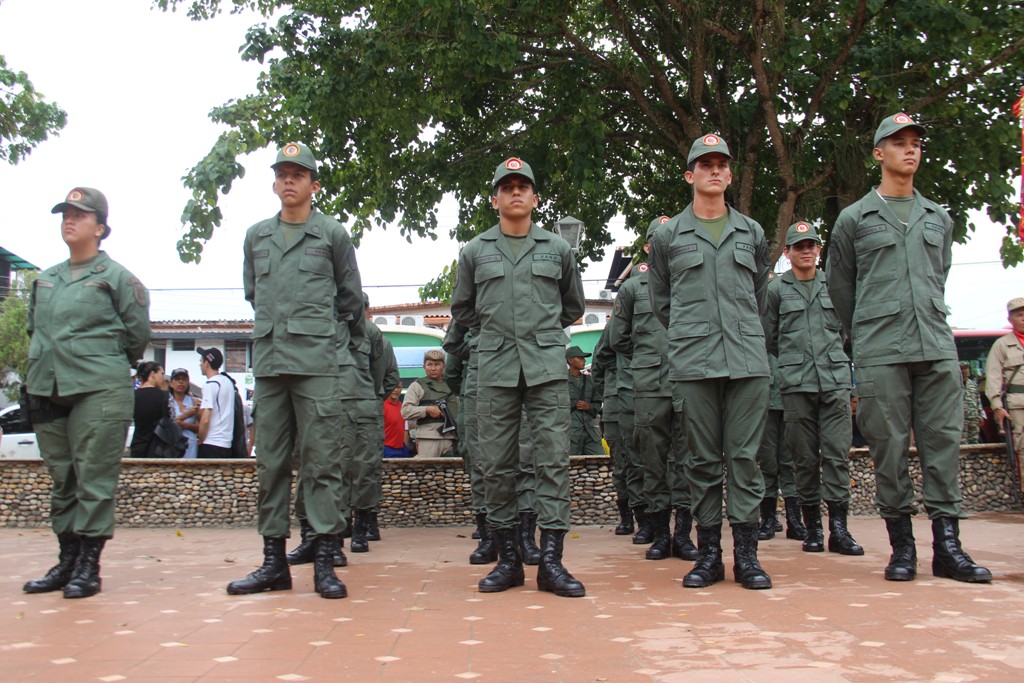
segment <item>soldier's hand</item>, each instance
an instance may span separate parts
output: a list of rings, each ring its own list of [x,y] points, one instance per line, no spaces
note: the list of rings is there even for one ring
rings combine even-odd
[[[993,418],[1001,434],[1004,433],[1004,421],[1009,419],[1009,412],[1003,408],[996,408],[993,413]]]
[[[582,400],[576,401],[576,409],[583,411],[589,411],[591,406],[589,402]]]
[[[427,416],[434,418],[442,417],[441,409],[437,406],[430,405],[432,406],[426,406],[425,408]]]

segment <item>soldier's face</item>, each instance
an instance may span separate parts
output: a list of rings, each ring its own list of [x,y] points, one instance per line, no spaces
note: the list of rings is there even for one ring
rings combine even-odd
[[[312,174],[310,170],[293,163],[286,162],[278,165],[275,171],[275,181],[273,187],[274,193],[281,199],[282,207],[291,208],[305,206],[309,204],[313,195],[321,188],[319,182],[312,180]]]
[[[534,191],[533,185],[526,177],[515,175],[509,175],[500,181],[491,200],[493,208],[497,210],[500,216],[508,218],[522,218],[530,215],[538,205],[538,197]]]
[[[711,153],[700,157],[695,163],[694,170],[685,172],[685,180],[693,187],[695,194],[707,196],[722,196],[732,181],[730,161],[725,155],[718,153]]]
[[[1020,334],[1024,334],[1024,308],[1019,308],[1009,313],[1008,319],[1014,331]]]
[[[805,270],[816,266],[820,254],[821,248],[817,241],[808,239],[797,242],[790,246],[784,248],[784,252],[794,267]]]
[[[583,357],[573,357],[568,360],[569,365],[574,369],[580,371],[584,369],[586,365],[586,359]]]
[[[906,128],[882,140],[873,151],[874,158],[879,161],[884,172],[888,172],[900,176],[912,176],[919,166],[922,156],[922,143],[919,133],[911,128]]]
[[[87,211],[74,207],[68,206],[63,212],[62,216],[61,229],[62,238],[69,247],[97,241],[102,236],[104,229],[97,221],[96,213]]]
[[[432,360],[427,360],[424,364],[424,368],[427,376],[431,379],[438,380],[443,376],[445,365],[444,361]]]

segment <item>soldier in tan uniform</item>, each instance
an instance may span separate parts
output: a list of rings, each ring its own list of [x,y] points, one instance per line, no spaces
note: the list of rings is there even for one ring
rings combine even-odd
[[[424,366],[425,376],[414,381],[407,389],[402,408],[402,418],[416,421],[416,441],[417,457],[426,458],[446,457],[452,454],[455,444],[456,430],[444,431],[446,421],[441,402],[447,404],[447,400],[457,398],[444,379],[446,363],[444,352],[439,349],[432,349],[424,353]]]
[[[1009,419],[1013,433],[1013,445],[1018,458],[1024,457],[1024,297],[1017,297],[1007,302],[1008,319],[1012,328],[1010,333],[996,340],[989,353],[986,364],[986,378],[985,391],[990,401],[994,419],[1001,431],[1004,429],[1005,421]]]

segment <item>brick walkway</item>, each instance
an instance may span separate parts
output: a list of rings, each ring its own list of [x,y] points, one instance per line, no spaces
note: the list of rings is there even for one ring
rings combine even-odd
[[[342,575],[351,597],[329,602],[312,593],[310,566],[294,568],[295,590],[241,598],[225,595],[224,584],[245,574],[260,561],[260,540],[251,529],[122,529],[103,555],[104,592],[91,599],[70,601],[57,594],[24,595],[21,583],[42,574],[53,562],[55,542],[47,530],[0,528],[3,563],[0,590],[6,608],[0,623],[0,669],[3,681],[418,681],[587,681],[732,682],[1024,681],[1024,513],[989,513],[963,523],[967,550],[996,576],[992,585],[968,585],[930,577],[930,531],[926,519],[914,521],[921,563],[919,580],[903,584],[883,581],[880,573],[889,555],[882,522],[876,518],[851,519],[853,534],[868,550],[862,559],[800,552],[800,543],[779,538],[761,545],[761,558],[777,586],[771,591],[744,591],[730,579],[707,590],[681,589],[680,578],[689,565],[678,560],[644,561],[643,549],[605,527],[576,527],[567,539],[566,564],[588,587],[586,599],[563,599],[534,590],[535,568],[527,568],[527,586],[500,594],[480,595],[474,587],[486,569],[466,563],[474,544],[467,528],[387,529],[368,554],[352,555]]]

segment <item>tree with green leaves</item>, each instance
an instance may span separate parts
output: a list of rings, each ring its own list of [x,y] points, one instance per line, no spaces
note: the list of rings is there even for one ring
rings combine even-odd
[[[29,294],[37,273],[33,271],[24,271],[24,276],[13,281],[12,286],[0,305],[0,388],[8,399],[13,401],[18,398],[21,380],[26,376],[28,362],[29,338],[27,332]]]
[[[230,128],[183,180],[193,193],[182,218],[188,230],[179,244],[182,260],[196,260],[222,218],[216,202],[245,171],[238,158],[250,150],[291,140],[308,141],[322,157],[320,210],[350,220],[355,238],[374,226],[395,223],[407,238],[432,236],[437,229],[437,206],[444,192],[453,194],[460,203],[460,221],[452,236],[463,242],[495,222],[485,195],[495,161],[515,154],[528,160],[537,172],[542,202],[537,218],[548,224],[567,213],[581,218],[587,227],[580,258],[595,258],[609,242],[607,221],[619,212],[640,235],[652,216],[677,213],[691,200],[683,178],[687,149],[697,136],[712,131],[728,140],[735,160],[731,203],[761,222],[779,254],[786,227],[799,218],[821,222],[826,235],[840,210],[866,192],[877,177],[870,156],[872,133],[882,117],[903,110],[928,127],[927,163],[918,180],[920,191],[948,206],[961,241],[974,229],[967,211],[984,208],[992,221],[1008,226],[1001,257],[1007,266],[1024,260],[1020,242],[1012,236],[1018,129],[1010,110],[1024,72],[1024,14],[1015,0],[581,0],[569,3],[546,0],[391,0],[387,2],[234,0],[155,0],[163,10],[185,5],[194,18],[209,18],[223,9],[256,11],[275,21],[252,26],[245,38],[241,57],[267,65],[252,94],[214,109],[210,116]],[[435,282],[420,294],[444,294],[444,284]]]
[[[9,68],[4,57],[0,54],[0,160],[15,164],[25,158],[36,146],[61,130],[66,123],[67,115],[60,107],[43,99],[43,95],[36,90],[26,74]]]

